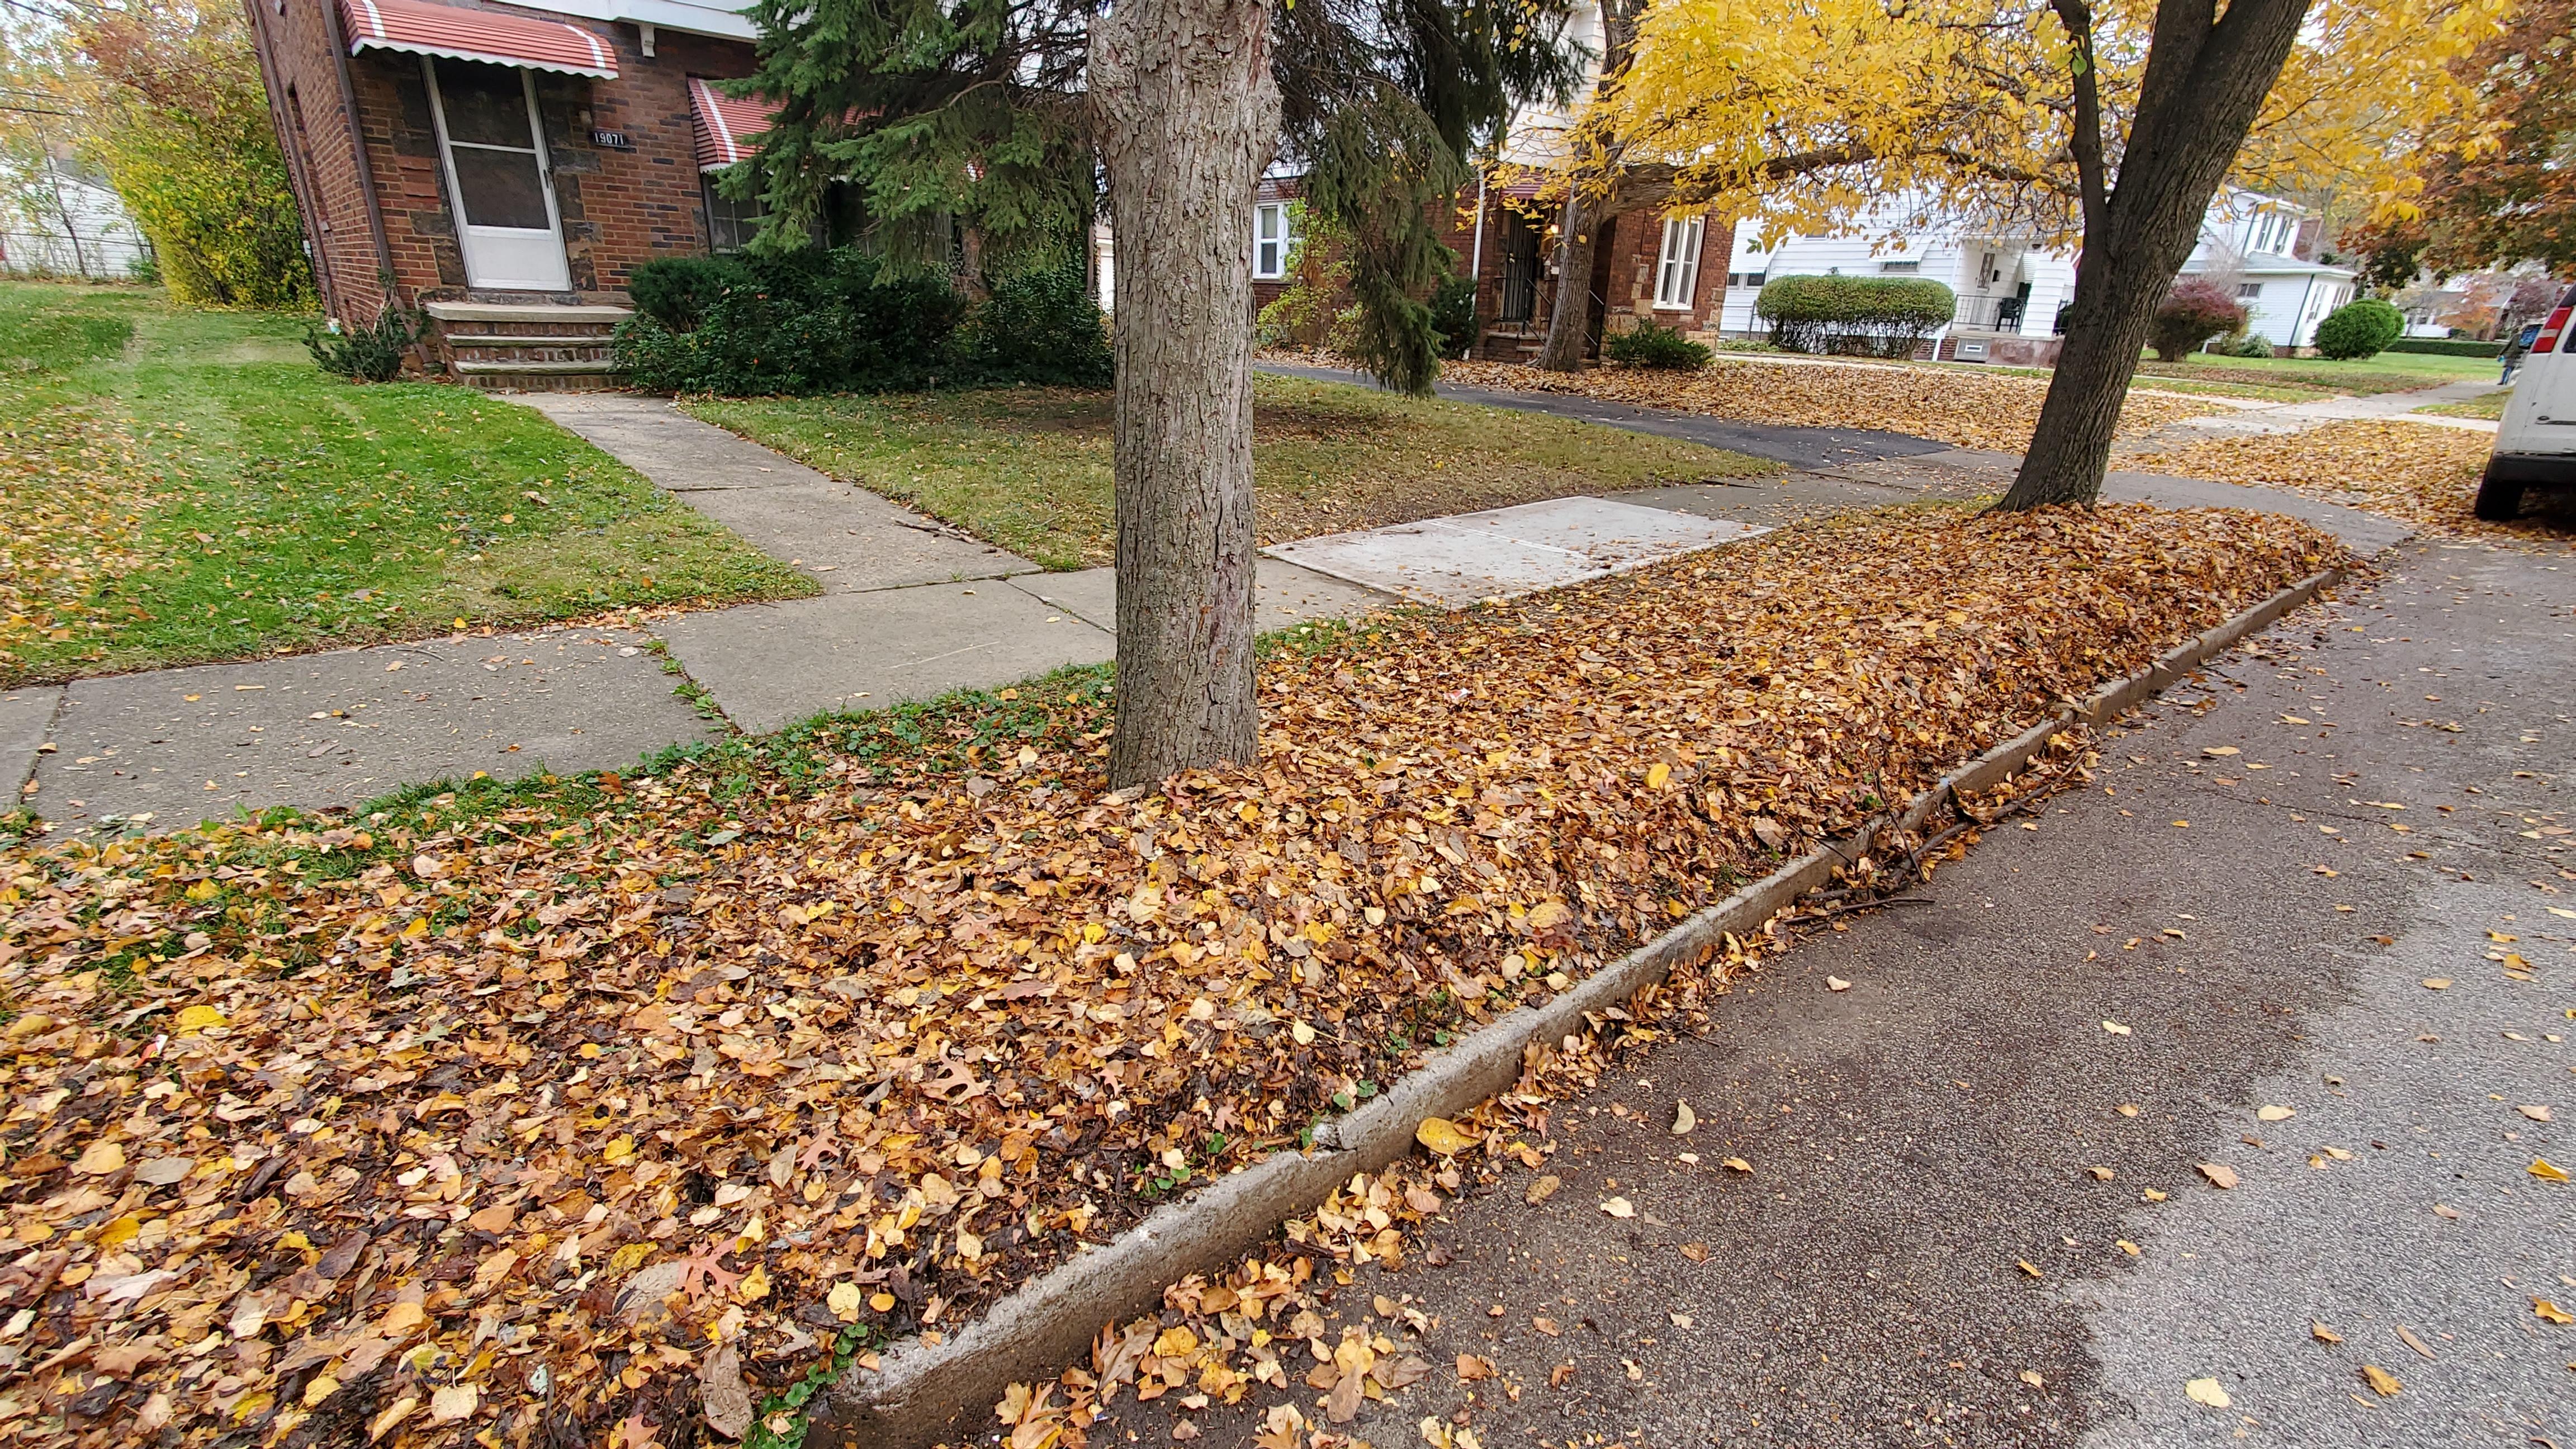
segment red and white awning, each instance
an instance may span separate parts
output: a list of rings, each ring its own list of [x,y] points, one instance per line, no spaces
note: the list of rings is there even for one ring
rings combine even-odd
[[[611,79],[618,75],[613,46],[591,31],[563,22],[412,0],[339,0],[352,55],[371,48]]]
[[[718,169],[752,157],[756,149],[747,139],[767,130],[778,107],[765,100],[736,98],[726,95],[709,79],[691,76],[688,85],[698,163],[702,171]]]

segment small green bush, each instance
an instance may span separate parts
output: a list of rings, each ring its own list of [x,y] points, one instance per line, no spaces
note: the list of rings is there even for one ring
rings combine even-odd
[[[619,324],[614,337],[615,358],[632,383],[652,390],[740,395],[914,390],[971,379],[973,363],[961,357],[956,333],[968,310],[966,301],[941,276],[895,266],[874,253],[845,247],[718,262],[710,268],[669,269],[646,286],[654,306]],[[695,310],[696,326],[682,331],[670,322],[685,319]]]
[[[2481,341],[2463,338],[2409,338],[2401,336],[2380,350],[2397,353],[2486,358],[2500,357],[2504,344],[2499,341]]]
[[[1071,261],[1014,273],[993,283],[988,298],[975,309],[969,329],[968,354],[982,380],[1088,387],[1108,387],[1113,378],[1113,356],[1105,321],[1080,262]]]
[[[410,351],[422,336],[419,315],[398,307],[392,298],[389,278],[386,301],[373,325],[334,335],[317,324],[308,329],[305,341],[319,368],[355,383],[384,383],[397,378]]]
[[[2331,360],[2362,360],[2385,350],[2403,334],[2404,316],[2391,304],[2376,298],[2360,298],[2338,308],[2319,323],[2314,341],[2319,354]]]
[[[2208,350],[2219,355],[2253,359],[2270,359],[2277,355],[2274,346],[2268,339],[2249,331],[2241,331],[2233,335],[2220,339],[2209,346]]]
[[[1944,284],[1923,278],[1792,275],[1773,278],[1759,292],[1754,312],[1771,324],[1771,342],[1793,352],[1829,352],[1894,357],[1909,356],[1924,338],[1949,322],[1955,314],[1956,295]]]
[[[1627,366],[1649,369],[1691,371],[1706,367],[1714,355],[1709,347],[1688,338],[1678,330],[1648,321],[1628,330],[1608,334],[1602,342],[1603,355],[1607,360]]]
[[[1439,350],[1443,358],[1465,359],[1475,343],[1479,332],[1476,304],[1476,283],[1473,277],[1453,276],[1443,280],[1435,290],[1430,301],[1432,324],[1440,339]]]
[[[731,288],[750,284],[751,274],[741,262],[728,258],[704,257],[661,258],[642,264],[630,276],[628,290],[635,309],[673,333],[694,332],[718,300]]]
[[[2211,339],[2243,330],[2249,318],[2245,308],[2218,283],[2204,277],[2187,277],[2176,282],[2152,315],[2147,341],[2163,362],[2180,362]]]

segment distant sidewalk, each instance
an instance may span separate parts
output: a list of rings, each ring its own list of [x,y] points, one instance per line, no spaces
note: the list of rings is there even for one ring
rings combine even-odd
[[[650,628],[553,626],[109,677],[0,693],[0,777],[44,818],[74,832],[139,821],[161,830],[263,806],[348,807],[409,783],[623,768],[645,754],[738,729],[762,734],[823,712],[877,708],[1112,659],[1116,624],[1114,569],[1047,574],[1025,560],[679,412],[665,399],[613,394],[541,394],[519,398],[819,582],[821,596],[688,614]],[[1265,631],[1417,601],[1456,607],[1490,596],[1550,588],[1822,514],[1919,498],[1979,496],[2003,487],[2014,460],[1907,439],[1905,451],[1829,445],[1842,460],[1767,478],[1642,490],[1611,500],[1577,498],[1278,545],[1259,564],[1256,626]],[[2151,475],[2114,474],[2107,495],[2178,506],[2259,506],[2317,521],[2368,553],[2407,535],[2401,524],[2284,493]],[[1651,432],[1685,419],[1628,408],[1639,417],[1597,422]],[[674,690],[683,677],[705,693],[706,709]]]

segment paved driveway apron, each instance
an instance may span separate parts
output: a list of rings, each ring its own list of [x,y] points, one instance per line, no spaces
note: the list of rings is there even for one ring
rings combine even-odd
[[[1433,1225],[1452,1265],[1361,1278],[1326,1341],[1388,1294],[1436,1320],[1417,1348],[1441,1372],[1343,1427],[1379,1445],[1415,1443],[1421,1417],[1463,1413],[1484,1445],[2576,1445],[2576,1329],[2544,1322],[2531,1300],[2576,1301],[2576,1188],[2531,1175],[2532,1161],[2576,1158],[2576,918],[2576,869],[2562,769],[2576,754],[2576,566],[2477,548],[2411,545],[2383,585],[2299,614],[2103,742],[2098,778],[1939,874],[1922,904],[1846,919],[1720,1001],[1711,1032],[1626,1059],[1596,1093],[1556,1112],[1555,1195],[1531,1208],[1518,1166]],[[1161,1429],[1166,1410],[1129,1404],[1096,1443]],[[1266,1400],[1208,1420],[1212,1442],[1246,1441]],[[1459,1352],[1491,1357],[1502,1376],[1469,1387],[1447,1372]],[[2186,1396],[2198,1378],[2215,1379],[2230,1408]],[[1698,1116],[1687,1139],[1669,1133],[1679,1100]],[[2386,1397],[2364,1381],[2366,1363],[2404,1386]],[[1600,1206],[1616,1194],[1640,1215],[1615,1221]],[[2231,1171],[2234,1189],[2213,1187],[2200,1163]]]

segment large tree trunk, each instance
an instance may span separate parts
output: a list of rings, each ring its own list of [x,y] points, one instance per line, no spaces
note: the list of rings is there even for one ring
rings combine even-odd
[[[1113,788],[1155,784],[1179,769],[1256,757],[1258,729],[1254,651],[1255,538],[1250,385],[1251,250],[1255,188],[1276,147],[1280,104],[1271,69],[1266,0],[1121,0],[1091,26],[1090,91],[1107,172],[1117,257],[1113,335],[1116,367],[1113,444],[1117,533],[1117,687],[1110,778]]]
[[[1536,365],[1543,371],[1579,372],[1585,359],[1598,222],[1579,190],[1567,201],[1560,223],[1556,281],[1544,343]]]
[[[2100,114],[2090,63],[2092,17],[2084,0],[2053,0],[2077,46],[2075,152],[2084,195],[2085,235],[2065,340],[2032,441],[2013,486],[1998,506],[2009,510],[2098,499],[2118,419],[2154,312],[2197,239],[2200,223],[2294,43],[2309,0],[2234,0],[2220,18],[2215,0],[2161,0],[2137,110],[2112,191],[2105,179]]]

